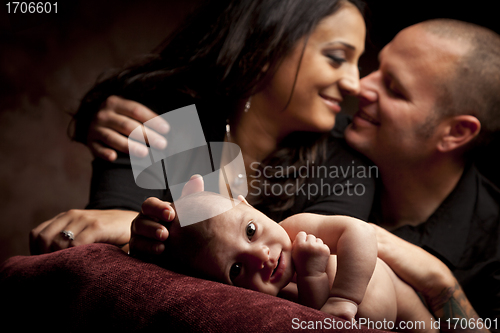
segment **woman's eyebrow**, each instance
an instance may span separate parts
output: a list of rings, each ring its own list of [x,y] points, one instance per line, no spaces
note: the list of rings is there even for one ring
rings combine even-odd
[[[348,43],[340,41],[332,41],[334,42],[329,42],[324,45],[326,46],[330,46],[336,44],[340,44],[352,50],[355,50],[356,48],[356,47]]]

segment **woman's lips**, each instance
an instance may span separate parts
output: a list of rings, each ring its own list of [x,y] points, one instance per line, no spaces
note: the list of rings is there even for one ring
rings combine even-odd
[[[277,264],[273,271],[271,272],[270,281],[274,283],[275,282],[279,281],[283,275],[284,271],[285,271],[286,265],[285,259],[283,255],[283,252],[281,252],[280,255],[279,260],[278,258]]]
[[[319,94],[319,95],[323,100],[326,105],[333,111],[336,113],[340,112],[341,110],[341,108],[339,104],[340,101],[339,100],[332,97],[327,96],[322,94]]]

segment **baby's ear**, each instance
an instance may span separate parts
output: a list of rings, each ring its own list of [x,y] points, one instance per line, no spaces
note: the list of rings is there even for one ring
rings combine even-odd
[[[246,205],[251,207],[251,206],[247,201],[242,195],[240,195],[236,198],[239,200],[245,203]]]
[[[185,184],[182,191],[181,198],[187,195],[198,192],[203,192],[204,190],[204,183],[203,178],[200,174],[196,174],[192,176],[191,176],[190,180]]]

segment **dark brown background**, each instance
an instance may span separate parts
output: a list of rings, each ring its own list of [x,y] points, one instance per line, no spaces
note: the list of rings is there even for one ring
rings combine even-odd
[[[187,13],[196,7],[200,0],[176,1],[145,0],[137,1],[74,1],[70,3],[58,3],[58,14],[7,14],[6,0],[0,8],[0,262],[13,255],[29,255],[28,233],[35,226],[70,208],[83,208],[87,201],[91,171],[90,164],[92,157],[83,145],[71,142],[67,135],[67,129],[70,119],[69,113],[74,112],[82,96],[93,84],[100,73],[107,69],[122,65],[130,58],[147,52],[156,46]],[[363,75],[376,68],[376,52],[401,29],[416,22],[433,17],[451,17],[485,25],[499,32],[494,15],[495,9],[485,1],[476,1],[473,6],[441,6],[453,1],[414,2],[387,0],[371,0],[370,4],[372,15],[371,40],[361,64]],[[485,158],[489,166],[497,157],[496,153]]]

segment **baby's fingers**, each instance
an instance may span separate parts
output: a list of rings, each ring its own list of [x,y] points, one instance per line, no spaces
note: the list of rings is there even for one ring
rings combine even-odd
[[[308,234],[306,240],[307,242],[312,243],[316,243],[317,241],[316,235],[315,237],[313,234]]]
[[[159,199],[154,197],[150,197],[143,202],[142,207],[141,213],[146,216],[153,220],[155,219],[159,221],[161,220],[169,222],[173,220],[175,216],[175,211],[170,203]]]
[[[130,245],[130,253],[131,255],[143,258],[148,258],[151,256],[155,256],[160,254],[165,250],[165,246],[162,242],[158,241],[154,241],[150,239],[138,236],[136,236],[131,238],[129,245]]]
[[[165,241],[168,237],[168,231],[166,227],[159,223],[151,220],[147,217],[141,214],[132,222],[131,230],[132,238],[138,236],[148,238],[152,240]]]
[[[303,231],[301,231],[296,235],[295,240],[298,241],[305,241],[307,237],[307,234]]]

